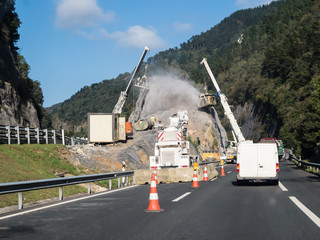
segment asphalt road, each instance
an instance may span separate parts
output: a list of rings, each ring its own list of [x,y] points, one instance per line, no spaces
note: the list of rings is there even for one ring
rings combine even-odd
[[[191,183],[161,184],[157,186],[160,206],[165,211],[158,213],[147,213],[143,211],[148,207],[150,186],[146,185],[133,187],[123,190],[96,195],[82,200],[78,199],[58,205],[31,212],[24,210],[22,215],[12,216],[0,216],[0,239],[159,239],[265,239],[320,239],[320,222],[317,226],[320,215],[320,183],[319,178],[298,169],[290,162],[286,161],[280,164],[280,186],[254,183],[242,186],[236,186],[236,180],[235,165],[225,166],[226,176],[207,182],[199,182],[200,188],[192,189]],[[303,212],[298,201],[304,205],[309,211]],[[172,202],[181,196],[185,196],[174,203]]]

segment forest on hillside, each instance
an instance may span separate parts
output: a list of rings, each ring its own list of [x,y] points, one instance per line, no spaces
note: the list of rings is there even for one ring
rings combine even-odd
[[[319,74],[320,64],[320,18],[320,0],[281,0],[257,8],[238,11],[226,18],[211,29],[191,38],[177,47],[159,53],[147,60],[149,75],[161,69],[167,71],[176,70],[183,77],[200,84],[206,84],[213,92],[213,87],[205,69],[199,65],[203,57],[207,58],[210,66],[219,82],[221,88],[228,97],[230,104],[237,106],[250,102],[254,104],[261,118],[261,134],[267,134],[269,125],[277,125],[276,137],[282,139],[288,148],[294,148],[297,154],[307,157],[314,155],[320,140],[320,78]],[[85,121],[85,112],[101,111],[111,111],[119,95],[120,91],[124,89],[128,78],[124,74],[115,79],[105,81],[82,89],[68,100],[50,109],[55,119],[62,121],[67,121],[77,126]],[[134,106],[130,100],[125,110],[130,113]],[[86,98],[87,109],[83,111],[82,98]],[[113,94],[108,91],[99,91],[96,87],[114,90]],[[74,114],[68,113],[71,108]]]

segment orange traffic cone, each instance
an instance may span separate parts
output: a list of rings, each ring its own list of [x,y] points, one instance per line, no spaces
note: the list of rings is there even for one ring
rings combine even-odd
[[[153,173],[155,177],[155,181],[158,186],[157,174],[156,171],[156,167],[154,167],[154,173]]]
[[[208,181],[208,176],[206,163],[204,169],[203,181]]]
[[[222,164],[221,168],[221,172],[220,176],[225,176],[224,167]]]
[[[160,212],[164,210],[160,208],[160,207],[158,199],[158,195],[156,186],[155,177],[153,173],[152,174],[151,183],[149,199],[149,204],[148,209],[144,210],[148,213],[149,212]]]
[[[197,175],[197,171],[195,170],[194,169],[193,180],[192,188],[196,188],[200,186],[199,185]]]

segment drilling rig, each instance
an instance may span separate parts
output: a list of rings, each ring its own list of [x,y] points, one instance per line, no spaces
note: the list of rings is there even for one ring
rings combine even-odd
[[[213,83],[220,98],[220,101],[224,109],[225,116],[229,119],[232,129],[235,134],[237,143],[237,182],[240,184],[245,181],[270,181],[275,184],[278,184],[279,174],[279,166],[277,145],[274,143],[255,143],[251,140],[246,140],[244,137],[236,120],[227,101],[225,94],[221,90],[209,66],[206,57],[201,62],[205,67]]]
[[[88,137],[90,143],[98,144],[113,143],[119,141],[126,141],[128,133],[132,136],[132,124],[126,122],[124,117],[120,117],[124,105],[128,96],[129,91],[133,85],[134,79],[147,53],[150,49],[147,47],[145,47],[141,57],[136,67],[133,72],[125,91],[121,91],[119,98],[116,104],[113,109],[112,113],[88,113]]]

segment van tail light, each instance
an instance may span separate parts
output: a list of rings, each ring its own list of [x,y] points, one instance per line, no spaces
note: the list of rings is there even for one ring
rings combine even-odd
[[[237,165],[237,173],[239,173],[239,162]]]
[[[276,163],[276,172],[279,172],[279,163]]]

